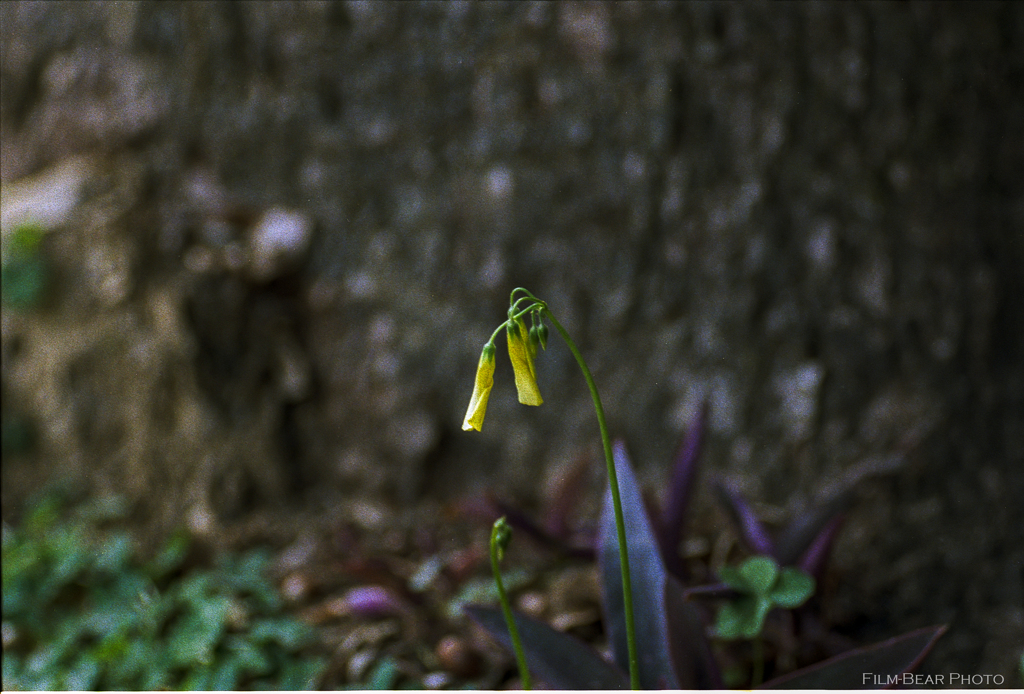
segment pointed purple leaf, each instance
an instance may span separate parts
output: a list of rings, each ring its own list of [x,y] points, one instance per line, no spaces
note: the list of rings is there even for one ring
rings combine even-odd
[[[777,559],[781,565],[792,565],[808,552],[813,544],[820,539],[822,532],[849,508],[853,498],[851,491],[801,513],[787,524],[779,534],[776,544]]]
[[[911,672],[917,667],[934,645],[937,640],[948,628],[944,625],[915,630],[891,639],[844,653],[827,660],[780,677],[764,684],[762,688],[773,689],[849,689],[886,688],[902,683],[902,674]]]
[[[782,565],[792,565],[809,552],[812,545],[819,540],[826,527],[834,521],[836,517],[845,514],[855,497],[856,489],[863,479],[891,474],[899,470],[904,462],[903,455],[880,456],[868,458],[853,466],[822,489],[815,504],[808,510],[794,518],[779,535],[776,544],[776,557]]]
[[[738,491],[725,483],[718,482],[715,487],[718,494],[728,507],[730,514],[740,533],[741,539],[751,552],[758,555],[776,556],[774,543],[766,528],[759,521],[750,506]]]
[[[614,448],[614,460],[623,510],[633,598],[633,610],[639,660],[639,677],[642,688],[679,688],[668,649],[668,630],[664,604],[664,584],[667,573],[663,563],[658,542],[644,504],[642,493],[622,443],[616,442]],[[628,671],[628,655],[619,548],[610,486],[606,492],[601,514],[598,554],[599,568],[607,630],[615,662],[623,669]]]
[[[705,625],[696,606],[687,600],[686,593],[682,586],[676,579],[669,575],[666,579],[665,588],[665,609],[667,620],[667,632],[670,657],[681,689],[722,689],[723,685],[720,672],[712,654],[706,635]]]
[[[677,454],[671,477],[664,513],[662,517],[660,532],[663,556],[669,571],[680,578],[685,578],[685,565],[679,555],[678,548],[683,534],[687,512],[691,498],[708,415],[708,405],[704,401],[688,426],[686,435]]]
[[[513,612],[531,674],[553,689],[570,690],[613,690],[629,688],[628,680],[622,671],[602,658],[598,652],[577,638],[558,631],[544,623],[521,614]],[[468,605],[463,608],[466,613],[509,651],[513,652],[512,643],[502,611],[498,608],[478,605]]]
[[[845,520],[845,515],[836,515],[822,528],[798,561],[797,565],[800,569],[820,582],[824,568],[835,539]]]

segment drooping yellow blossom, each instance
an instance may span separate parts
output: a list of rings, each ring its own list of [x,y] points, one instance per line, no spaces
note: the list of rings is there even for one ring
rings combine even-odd
[[[482,351],[476,374],[474,389],[469,406],[466,413],[462,429],[482,431],[482,426],[490,393],[494,384],[495,360],[495,348],[493,344],[489,343],[484,346]]]
[[[528,337],[528,330],[521,318],[507,327],[507,339],[510,358],[513,367],[519,402],[526,405],[540,406],[543,402],[537,382],[534,364],[534,347],[532,350]]]

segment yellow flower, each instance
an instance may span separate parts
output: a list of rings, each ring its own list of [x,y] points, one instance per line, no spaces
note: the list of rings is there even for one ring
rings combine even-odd
[[[495,367],[495,348],[493,344],[489,343],[484,346],[482,351],[476,374],[474,389],[469,406],[466,413],[462,429],[482,431],[482,426],[490,393],[493,387]]]
[[[531,349],[526,326],[521,319],[507,327],[507,337],[510,359],[513,366],[519,402],[526,405],[538,406],[542,404],[543,400],[537,383],[533,357],[535,348]]]

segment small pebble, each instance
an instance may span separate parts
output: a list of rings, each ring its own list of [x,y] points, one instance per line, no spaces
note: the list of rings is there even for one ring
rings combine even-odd
[[[434,672],[423,676],[422,683],[425,689],[436,690],[443,689],[451,683],[452,678],[448,673],[442,672]]]
[[[358,682],[362,680],[364,674],[376,656],[376,650],[366,650],[355,653],[349,660],[346,669],[347,678],[351,682]]]
[[[478,672],[480,663],[479,655],[469,647],[465,640],[452,634],[441,639],[436,646],[435,653],[441,666],[448,672],[459,677],[472,677]]]
[[[517,599],[517,608],[521,611],[530,616],[538,618],[542,618],[547,606],[547,600],[541,592],[531,591],[523,594]]]
[[[301,573],[295,572],[287,576],[282,583],[281,587],[281,591],[285,598],[292,601],[297,601],[302,599],[309,591],[309,585],[307,580]]]

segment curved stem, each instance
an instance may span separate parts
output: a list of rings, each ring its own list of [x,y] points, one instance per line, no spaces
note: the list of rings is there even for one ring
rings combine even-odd
[[[514,298],[516,293],[521,292],[526,296],[521,298],[530,298],[539,301],[530,291],[523,287],[515,287],[510,294],[510,305],[514,303],[515,299]]]
[[[580,367],[591,393],[598,421],[606,462],[612,497],[621,565],[626,633],[631,689],[640,690],[638,653],[636,642],[630,572],[624,518],[611,443],[600,398],[593,378],[580,352],[564,328],[544,305],[540,310],[556,329],[566,343]]]
[[[493,524],[490,542],[490,556],[492,568],[501,606],[510,635],[515,654],[521,682],[524,690],[530,690],[532,686],[523,648],[507,594],[504,587],[500,569],[500,557],[508,541],[510,530],[504,515]]]

